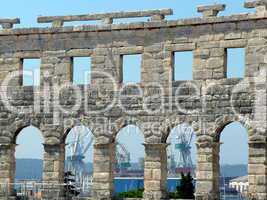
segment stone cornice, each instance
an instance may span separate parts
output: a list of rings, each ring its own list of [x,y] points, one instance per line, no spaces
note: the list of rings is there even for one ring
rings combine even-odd
[[[49,34],[64,33],[87,32],[103,32],[107,31],[130,30],[146,29],[165,28],[175,27],[190,26],[195,26],[211,24],[210,25],[216,24],[229,23],[237,23],[247,21],[267,20],[267,12],[262,15],[252,14],[240,14],[228,16],[213,17],[203,18],[193,18],[174,20],[167,20],[157,21],[128,23],[116,24],[91,25],[86,25],[74,27],[75,26],[58,27],[36,28],[25,28],[9,29],[5,29],[0,31],[0,36],[7,35],[20,35],[43,34]]]

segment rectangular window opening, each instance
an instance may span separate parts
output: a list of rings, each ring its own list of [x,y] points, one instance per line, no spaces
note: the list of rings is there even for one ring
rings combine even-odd
[[[40,84],[40,70],[41,60],[38,58],[34,58],[32,59],[23,59],[21,60],[22,66],[22,73],[23,71],[22,78],[22,86],[39,86]]]
[[[243,48],[228,48],[227,50],[226,48],[227,68],[226,67],[227,74],[227,78],[242,78],[244,77],[245,59],[245,49]]]
[[[72,60],[72,68],[73,72],[72,80],[75,85],[86,85],[91,83],[91,57],[73,57]]]
[[[191,80],[193,80],[193,52],[191,51],[187,51],[183,52],[174,52],[173,55],[173,67],[174,65],[173,72],[173,77],[174,81]]]
[[[133,55],[122,55],[121,59],[122,61],[122,78],[121,76],[122,83],[140,83],[141,81],[141,70],[142,54],[135,54]]]

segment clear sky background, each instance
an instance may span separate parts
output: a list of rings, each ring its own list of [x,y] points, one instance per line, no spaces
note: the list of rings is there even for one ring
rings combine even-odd
[[[30,26],[32,27],[41,26],[36,22],[37,16],[42,15],[62,15],[79,14],[94,13],[105,12],[118,11],[141,10],[149,9],[172,8],[174,11],[174,15],[167,18],[172,19],[192,17],[200,16],[196,10],[197,5],[217,3],[223,3],[227,4],[227,10],[220,15],[226,15],[236,13],[243,13],[249,11],[243,7],[244,0],[189,0],[185,1],[181,0],[113,0],[106,1],[108,0],[47,0],[43,1],[29,0],[10,0],[8,1],[3,1],[0,9],[1,13],[1,17],[21,17],[21,27],[26,27]]]
[[[193,17],[198,17],[201,15],[196,11],[197,5],[217,3],[223,3],[227,4],[226,11],[219,15],[225,15],[249,12],[254,11],[243,8],[244,0],[189,0],[185,1],[179,0],[109,0],[53,0],[38,1],[34,0],[10,0],[8,1],[3,1],[0,8],[1,18],[17,17],[21,17],[21,24],[15,27],[44,27],[49,25],[37,23],[37,16],[42,15],[67,15],[121,11],[128,11],[165,8],[172,8],[175,14],[166,18],[173,19]],[[247,163],[247,132],[239,124],[235,123],[226,127],[222,135],[222,146],[221,150],[222,154],[221,162],[225,164],[232,164]],[[17,158],[42,158],[42,149],[39,144],[43,143],[37,130],[31,127],[22,130],[22,134],[19,135],[17,142],[19,145],[16,154]],[[121,139],[121,142],[125,144],[133,155],[133,160],[137,160],[138,158],[143,156],[143,149],[136,147],[135,143],[139,146],[142,140],[137,134],[132,134],[131,139],[127,136]],[[230,66],[235,66],[233,72],[234,76],[241,76],[243,72],[244,63],[242,51],[237,50],[233,52],[232,56],[229,58]],[[190,63],[190,55],[188,56],[179,56],[179,67],[186,66]],[[185,75],[179,78],[186,80],[186,76],[190,76],[191,69],[190,65],[182,69]],[[129,73],[132,80],[138,80],[139,74],[138,70]],[[137,65],[139,60],[126,61],[133,66]],[[193,144],[192,148],[193,160],[195,160],[195,148]],[[79,65],[84,69],[84,63],[90,62],[82,60]],[[73,23],[74,25],[85,24],[91,24],[86,22],[80,23]],[[32,68],[36,68],[36,64],[31,62]],[[79,80],[79,75],[75,79]],[[70,22],[68,25],[72,25]]]

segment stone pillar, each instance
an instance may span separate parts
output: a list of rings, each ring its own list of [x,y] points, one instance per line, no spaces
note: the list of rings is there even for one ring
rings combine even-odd
[[[42,195],[43,199],[57,199],[63,196],[64,171],[65,151],[65,145],[63,144],[56,144],[54,145],[44,144],[44,150],[43,173],[43,180],[44,186],[43,184],[44,191]]]
[[[197,142],[197,146],[198,152],[196,178],[197,179],[196,184],[196,189],[195,196],[197,200],[218,200],[220,196],[219,191],[219,149],[220,145],[218,143],[212,144],[212,140],[203,140]]]
[[[217,199],[220,199],[220,149],[221,143],[219,142],[214,142],[212,145],[213,151],[212,155],[213,159],[213,197]]]
[[[147,200],[153,200],[166,199],[167,197],[167,156],[166,149],[168,145],[164,143],[161,143],[157,144],[144,144],[145,148],[145,153],[144,174],[144,189],[145,189],[143,198]]]
[[[16,145],[12,144],[0,144],[0,190],[0,198],[1,200],[14,195],[13,185],[10,184],[13,183],[14,183],[15,177],[15,171],[16,167],[15,158],[15,149]]]
[[[248,177],[249,183],[249,191],[248,193],[249,199],[266,200],[267,198],[267,146],[266,141],[254,141],[249,143],[249,162],[248,169],[249,179]]]
[[[94,147],[93,171],[93,190],[92,194],[94,200],[108,200],[112,198],[114,189],[113,182],[114,175],[113,174],[115,155],[115,145],[116,144],[113,143],[109,144],[95,144]]]

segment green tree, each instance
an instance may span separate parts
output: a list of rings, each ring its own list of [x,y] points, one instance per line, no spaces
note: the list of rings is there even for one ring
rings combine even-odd
[[[171,193],[170,194],[170,198],[179,199],[194,199],[194,188],[193,179],[190,173],[189,173],[186,175],[185,176],[183,172],[181,175],[181,182],[179,186],[177,186],[176,191],[177,192]]]
[[[187,199],[194,199],[194,188],[193,179],[190,173],[189,173],[185,176],[182,172],[181,177],[181,183],[178,187],[177,185],[177,192],[179,197],[180,195],[180,198]]]

